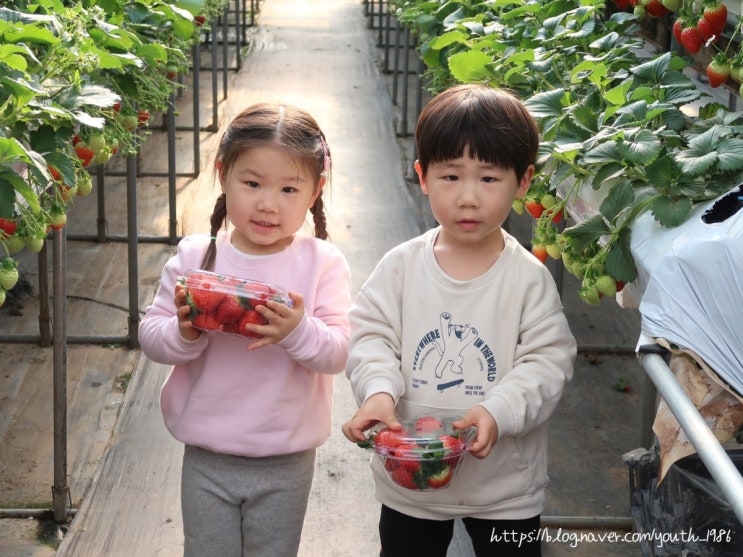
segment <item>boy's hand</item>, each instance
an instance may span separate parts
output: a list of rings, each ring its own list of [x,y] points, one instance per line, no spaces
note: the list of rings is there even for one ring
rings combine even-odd
[[[290,292],[289,295],[293,302],[292,307],[273,300],[266,300],[265,305],[257,305],[254,309],[269,321],[268,325],[246,324],[246,329],[260,336],[260,338],[249,345],[248,350],[254,350],[270,344],[278,343],[291,333],[298,325],[304,316],[305,311],[303,297],[299,293]]]
[[[492,448],[498,440],[499,436],[498,425],[492,416],[483,406],[475,405],[469,409],[463,418],[454,422],[453,425],[455,429],[465,429],[470,426],[476,426],[477,430],[476,438],[469,452],[477,458],[482,459],[486,458]]]
[[[189,341],[195,340],[201,336],[201,331],[193,326],[189,317],[191,310],[191,308],[186,301],[186,293],[182,286],[176,285],[174,298],[174,302],[176,307],[176,314],[178,321],[179,332],[182,338]]]
[[[352,442],[358,442],[366,440],[363,432],[381,422],[391,429],[396,430],[403,429],[395,416],[395,406],[393,397],[389,394],[380,392],[373,395],[366,400],[359,408],[353,417],[342,426],[342,430],[345,436]]]

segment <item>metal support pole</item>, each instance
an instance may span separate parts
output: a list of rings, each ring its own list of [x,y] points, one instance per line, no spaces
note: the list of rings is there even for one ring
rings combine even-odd
[[[676,419],[696,450],[707,469],[738,518],[743,524],[743,478],[698,411],[681,387],[661,355],[640,348],[640,360],[643,367],[655,385]]]
[[[52,487],[53,505],[53,513],[55,522],[65,522],[67,517],[67,504],[69,497],[69,487],[67,483],[67,394],[66,383],[67,379],[66,332],[66,292],[65,275],[66,227],[53,232],[53,305],[54,309],[53,378],[54,464],[54,483]]]
[[[223,100],[227,100],[228,90],[228,81],[229,59],[229,13],[228,6],[224,8],[222,20],[222,51],[223,65],[222,70],[223,92]]]
[[[403,59],[403,82],[402,101],[400,121],[400,128],[397,135],[401,137],[406,137],[409,135],[408,128],[408,107],[409,85],[409,75],[410,51],[410,28],[405,25],[404,34]]]
[[[127,217],[128,239],[128,274],[129,308],[129,347],[133,349],[139,348],[138,335],[139,316],[138,281],[138,253],[137,208],[136,185],[137,161],[135,156],[129,156],[126,161],[127,165]]]
[[[193,61],[192,77],[193,79],[192,105],[193,115],[193,161],[194,177],[200,175],[200,72],[201,68],[200,59],[200,44],[197,42],[193,47],[192,57]]]
[[[39,274],[39,345],[42,347],[49,347],[52,341],[51,336],[52,334],[50,328],[51,319],[49,303],[48,272],[48,243],[46,238],[37,258]]]
[[[105,205],[105,192],[104,188],[105,176],[105,172],[104,165],[98,165],[96,171],[96,190],[97,208],[98,214],[96,223],[97,229],[98,243],[105,243],[106,239],[107,227]]]
[[[212,122],[210,130],[215,131],[218,129],[218,80],[217,73],[218,69],[217,50],[217,39],[216,32],[218,20],[216,18],[212,21],[211,30],[212,28],[211,55],[212,90]]]
[[[167,128],[168,156],[168,190],[169,212],[169,244],[174,245],[178,243],[177,232],[176,190],[176,142],[175,119],[175,95],[171,94],[168,105],[168,109],[166,114]]]

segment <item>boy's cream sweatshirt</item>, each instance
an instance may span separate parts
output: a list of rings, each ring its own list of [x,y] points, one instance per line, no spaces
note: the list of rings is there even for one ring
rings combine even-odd
[[[399,419],[447,408],[463,414],[473,405],[483,405],[498,423],[500,437],[487,459],[479,460],[467,454],[450,486],[439,491],[417,492],[394,485],[376,457],[371,459],[377,500],[402,513],[421,518],[442,519],[468,516],[489,519],[521,519],[535,516],[543,511],[547,478],[547,423],[572,375],[577,346],[567,322],[555,284],[547,268],[507,233],[504,252],[487,272],[471,281],[454,280],[443,273],[435,260],[433,246],[438,227],[391,250],[381,260],[354,301],[350,314],[351,335],[346,373],[359,404],[378,391],[391,394],[397,402],[396,413]]]

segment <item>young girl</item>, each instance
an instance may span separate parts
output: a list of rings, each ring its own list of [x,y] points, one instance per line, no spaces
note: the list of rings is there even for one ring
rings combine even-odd
[[[348,264],[338,249],[328,241],[321,193],[330,178],[331,157],[326,140],[316,121],[302,109],[258,103],[238,115],[224,132],[216,158],[215,171],[222,188],[210,220],[211,233],[185,236],[164,268],[158,292],[140,324],[140,341],[143,352],[154,361],[174,366],[159,395],[165,424],[173,436],[185,444],[182,475],[182,510],[185,539],[184,556],[296,556],[314,470],[315,450],[330,434],[333,376],[344,369],[349,331],[350,281]],[[293,303],[289,305],[270,300],[255,308],[269,323],[244,325],[258,340],[221,332],[205,332],[194,327],[184,291],[175,282],[190,269],[200,269],[273,284],[286,289]],[[315,238],[299,235],[309,210],[313,217]]]

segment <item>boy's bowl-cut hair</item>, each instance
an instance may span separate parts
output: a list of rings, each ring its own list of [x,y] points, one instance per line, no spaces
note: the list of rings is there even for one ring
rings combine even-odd
[[[415,136],[419,162],[424,176],[430,163],[449,161],[462,157],[467,149],[470,157],[507,169],[513,169],[519,181],[530,165],[535,164],[539,143],[539,131],[535,121],[522,102],[510,92],[480,84],[462,84],[449,88],[433,98],[422,111],[417,124]]]

